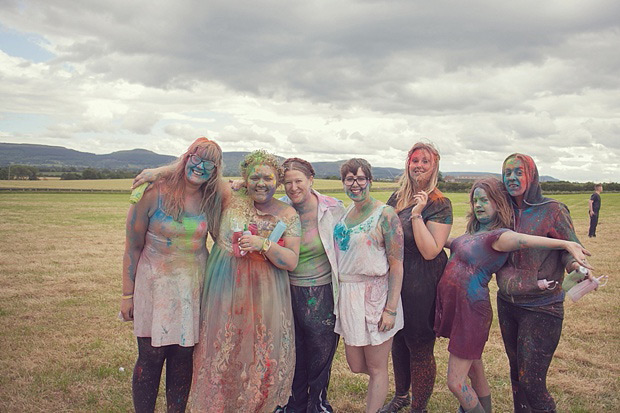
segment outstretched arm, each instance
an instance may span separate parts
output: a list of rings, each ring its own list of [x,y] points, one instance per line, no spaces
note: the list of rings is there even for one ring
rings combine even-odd
[[[134,179],[131,189],[134,189],[144,183],[150,183],[154,182],[159,178],[168,174],[172,173],[175,169],[179,161],[178,159],[177,161],[168,165],[162,166],[157,168],[145,169],[140,172]]]
[[[509,252],[524,248],[561,249],[565,250],[572,255],[579,264],[589,269],[594,269],[586,262],[586,256],[591,256],[590,252],[576,242],[558,239],[523,234],[511,231],[506,231],[494,242],[492,246],[496,251]]]

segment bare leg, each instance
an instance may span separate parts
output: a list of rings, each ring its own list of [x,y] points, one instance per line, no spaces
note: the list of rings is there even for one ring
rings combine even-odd
[[[484,366],[481,360],[474,360],[470,368],[468,375],[471,381],[472,386],[475,391],[479,397],[485,397],[491,394],[489,383],[486,378],[484,370]]]
[[[383,405],[388,392],[389,383],[388,372],[388,355],[392,345],[392,337],[388,341],[376,346],[368,346],[364,347],[364,351],[366,358],[366,362],[370,378],[368,388],[366,413],[376,413]]]
[[[467,376],[473,363],[473,360],[462,359],[450,353],[448,364],[447,381],[448,387],[453,394],[458,399],[460,404],[465,411],[473,409],[478,403],[478,396],[472,387],[467,384]]]

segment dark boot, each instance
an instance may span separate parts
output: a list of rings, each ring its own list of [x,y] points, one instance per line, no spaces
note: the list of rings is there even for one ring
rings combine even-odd
[[[492,413],[492,407],[491,394],[487,395],[489,396],[479,397],[479,401],[482,406],[484,409],[485,413]]]

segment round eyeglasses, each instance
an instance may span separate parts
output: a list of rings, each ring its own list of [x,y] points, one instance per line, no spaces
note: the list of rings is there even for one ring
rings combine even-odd
[[[195,154],[191,154],[189,158],[190,163],[196,166],[202,164],[203,168],[207,171],[212,171],[215,167],[216,166],[214,162],[209,160],[202,159],[202,158]]]

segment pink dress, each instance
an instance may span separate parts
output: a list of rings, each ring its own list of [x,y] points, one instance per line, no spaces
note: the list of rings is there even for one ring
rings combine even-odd
[[[150,219],[145,239],[144,247],[137,266],[134,293],[134,332],[137,337],[151,337],[152,346],[157,347],[176,344],[185,347],[195,346],[199,337],[200,295],[208,254],[206,246],[207,223],[204,215],[194,216],[184,215],[182,223],[176,221],[162,210],[161,195],[158,199],[158,208]]]
[[[334,235],[339,274],[340,292],[338,303],[338,314],[336,322],[335,331],[342,336],[347,345],[356,346],[378,345],[386,341],[402,328],[404,323],[402,303],[399,297],[395,327],[385,332],[378,331],[378,324],[387,301],[389,268],[382,231],[378,224],[382,212],[386,205],[379,206],[365,221],[349,228],[346,224],[345,220],[352,208],[352,203],[334,229]]]

